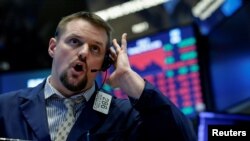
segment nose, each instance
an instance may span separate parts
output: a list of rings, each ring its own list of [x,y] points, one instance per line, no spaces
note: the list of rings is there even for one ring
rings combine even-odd
[[[89,45],[86,43],[84,43],[82,47],[79,48],[78,56],[81,61],[85,61],[89,53]]]

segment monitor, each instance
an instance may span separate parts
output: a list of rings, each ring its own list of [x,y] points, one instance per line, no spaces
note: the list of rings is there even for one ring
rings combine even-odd
[[[235,113],[246,113],[250,107],[248,103],[250,102],[250,51],[250,31],[250,1],[246,4],[233,15],[218,26],[208,35],[209,49],[209,62],[211,81],[211,95],[213,95],[214,106],[214,110],[219,111],[225,111]]]
[[[205,110],[206,106],[203,97],[200,75],[200,68],[197,48],[198,48],[194,30],[192,25],[188,25],[186,26],[176,27],[162,31],[146,36],[132,40],[128,41],[128,52],[130,63],[133,69],[143,77],[157,87],[167,97],[178,107],[180,108],[183,113],[191,117],[196,115],[199,112]],[[126,94],[125,94],[119,89],[113,89],[109,86],[105,84],[104,89],[111,92],[116,96],[122,98],[127,98]]]
[[[194,15],[194,20],[197,24],[198,25],[200,30],[203,35],[207,35],[218,26],[226,20],[240,9],[244,4],[244,0],[219,0],[215,1],[201,1],[196,5],[196,9],[202,9],[202,7],[206,3],[209,5],[206,5],[202,11],[198,12],[197,14],[193,13],[195,16]],[[199,16],[196,15],[198,14],[199,12]]]

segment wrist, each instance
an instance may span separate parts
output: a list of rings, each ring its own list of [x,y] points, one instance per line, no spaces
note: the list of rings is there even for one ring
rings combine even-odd
[[[136,72],[131,69],[129,69],[123,73],[123,76],[122,74],[120,78],[119,76],[119,85],[123,92],[124,91],[128,96],[138,99],[142,93],[143,90],[145,86],[145,82],[143,78],[136,73]]]

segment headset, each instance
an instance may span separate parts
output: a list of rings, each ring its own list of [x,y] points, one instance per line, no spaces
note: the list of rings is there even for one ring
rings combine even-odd
[[[107,71],[107,69],[115,62],[111,59],[110,54],[110,50],[107,50],[105,54],[104,59],[102,65],[100,69],[92,69],[91,72],[103,71],[103,72]]]
[[[102,66],[101,65],[101,69],[92,69],[91,72],[95,72],[100,71],[106,72],[104,78],[104,79],[101,85],[98,89],[99,92],[102,88],[105,82],[107,75],[107,69],[115,62],[111,59],[110,55],[110,51],[108,49],[107,52],[105,54]]]
[[[106,71],[114,62],[111,58],[110,56],[110,52],[108,49],[107,52],[105,54],[103,63],[101,69],[102,71]]]

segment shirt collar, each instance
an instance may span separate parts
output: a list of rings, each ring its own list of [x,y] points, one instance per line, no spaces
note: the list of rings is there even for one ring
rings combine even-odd
[[[63,95],[50,84],[49,80],[51,76],[51,75],[48,77],[47,77],[45,85],[45,89],[44,93],[45,95],[45,99],[47,99],[51,97],[51,96],[55,94],[59,97],[62,98],[66,98]],[[95,86],[94,84],[91,88],[86,91],[75,95],[70,98],[74,99],[80,96],[84,96],[84,97],[86,100],[87,101],[90,99],[93,94],[95,90]]]

